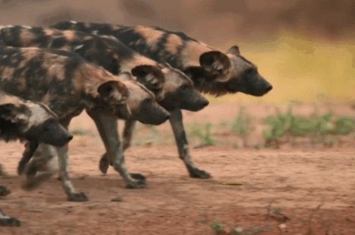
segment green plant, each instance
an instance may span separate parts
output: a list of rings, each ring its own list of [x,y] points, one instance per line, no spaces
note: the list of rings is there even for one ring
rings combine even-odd
[[[224,230],[224,226],[222,225],[217,221],[213,221],[210,225],[212,229],[216,231],[217,232],[223,232]]]
[[[159,135],[159,131],[156,126],[152,125],[143,124],[138,122],[134,132],[132,142],[134,146],[146,146],[156,145],[160,140]]]
[[[85,136],[87,134],[86,130],[78,128],[70,131],[73,135],[80,136]]]
[[[273,207],[272,210],[272,212],[276,214],[280,214],[280,213],[282,209],[281,207]]]
[[[263,131],[263,136],[265,140],[267,146],[272,145],[273,142],[277,147],[279,144],[279,142],[282,137],[286,134],[286,130],[290,128],[289,127],[292,121],[291,108],[284,114],[281,113],[277,107],[276,110],[276,115],[269,116],[263,120],[269,127],[270,128],[267,130]]]
[[[332,146],[336,141],[335,136],[346,135],[353,133],[355,129],[355,119],[351,117],[338,117],[331,112],[321,115],[316,112],[311,117],[305,117],[293,114],[290,106],[285,113],[282,113],[276,108],[276,115],[269,116],[264,121],[269,127],[269,129],[265,130],[263,134],[267,146],[278,146],[282,141],[295,143],[295,139],[299,137],[307,137],[312,144],[321,143],[326,146]]]
[[[333,134],[338,135],[346,135],[352,133],[355,129],[355,119],[350,117],[345,117],[341,116],[336,119],[334,125]]]
[[[226,121],[221,121],[219,124],[220,127],[228,127],[229,123]]]
[[[203,146],[210,146],[215,145],[216,142],[211,132],[212,124],[210,123],[205,123],[207,124],[197,125],[193,125],[192,128],[191,133],[194,137],[195,136],[200,139],[202,147]]]
[[[245,111],[245,107],[243,107],[239,110],[238,114],[232,123],[232,128],[231,126],[232,131],[238,135],[243,140],[243,144],[246,145],[246,139],[250,133],[254,130],[254,127],[252,125],[252,121],[251,116],[246,113]]]

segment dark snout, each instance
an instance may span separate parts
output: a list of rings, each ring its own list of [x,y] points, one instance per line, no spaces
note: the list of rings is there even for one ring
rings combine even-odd
[[[266,94],[273,89],[273,86],[265,79],[262,76],[258,75],[252,81],[252,82],[248,84],[247,89],[247,93],[254,96],[262,96]]]
[[[265,94],[272,90],[273,88],[273,87],[269,82],[265,82],[268,84],[265,86],[264,92],[265,90]]]
[[[55,137],[50,139],[47,144],[49,144],[58,147],[62,147],[67,144],[73,139],[73,135],[68,132],[64,127],[60,126],[59,127],[57,133],[56,132]],[[50,135],[52,135],[51,133]]]
[[[73,135],[69,135],[67,138],[67,143],[68,143],[73,139]]]
[[[191,111],[198,111],[204,108],[209,105],[209,101],[204,97],[201,96],[201,99],[198,99],[196,102],[195,109],[191,109]]]
[[[195,91],[190,97],[190,99],[188,99],[182,100],[180,109],[183,109],[196,112],[197,111],[201,110],[206,107],[209,103],[210,102],[197,91]]]
[[[191,86],[192,87],[186,87],[171,95],[171,100],[170,102],[174,109],[182,109],[192,111],[198,111],[202,109],[207,106],[209,102],[206,98],[202,96],[200,92],[199,92]]]
[[[168,111],[167,111],[155,102],[151,101],[149,101],[143,103],[139,112],[137,116],[137,120],[142,123],[145,124],[155,125],[159,125],[163,123],[167,120],[168,120],[170,115]]]
[[[61,125],[60,124],[59,122],[55,121],[51,121],[44,124],[45,125],[42,129],[42,133],[40,139],[43,143],[52,145],[57,147],[61,147],[67,144],[73,139],[73,135],[69,133],[69,131]]]

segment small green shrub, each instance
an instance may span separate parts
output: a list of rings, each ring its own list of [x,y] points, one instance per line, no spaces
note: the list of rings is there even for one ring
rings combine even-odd
[[[222,226],[218,221],[213,221],[210,225],[212,229],[216,231],[217,232],[223,232],[224,230],[223,224]]]
[[[354,133],[355,129],[355,118],[349,117],[337,116],[330,112],[323,115],[319,115],[316,113],[309,117],[302,116],[293,114],[290,106],[285,113],[281,113],[277,108],[276,114],[265,118],[264,122],[268,125],[268,129],[263,132],[263,135],[267,146],[278,146],[282,141],[287,142],[291,141],[294,143],[296,137],[307,137],[312,144],[321,143],[326,146],[332,146],[336,141],[335,137],[343,135],[348,135]]]
[[[242,107],[234,120],[233,120],[231,128],[233,132],[243,140],[244,147],[246,144],[246,139],[254,129],[251,116],[246,113],[244,107]]]
[[[213,125],[210,123],[205,123],[207,124],[193,125],[191,131],[191,135],[192,135],[198,138],[203,146],[212,146],[216,144],[216,142],[211,132],[211,129]]]

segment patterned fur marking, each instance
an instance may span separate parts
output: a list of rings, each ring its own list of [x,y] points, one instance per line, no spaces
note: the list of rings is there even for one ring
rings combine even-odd
[[[57,146],[62,146],[68,143],[73,137],[66,129],[59,124],[57,117],[48,107],[43,104],[22,99],[18,97],[10,95],[0,90],[0,140],[9,141],[14,141],[19,140],[23,141],[27,140],[31,145],[31,150],[26,157],[30,158],[37,147],[39,143],[45,143]],[[15,227],[21,226],[21,222],[16,218],[8,216],[0,210],[0,226]],[[12,192],[4,186],[0,185],[0,196],[6,196]]]
[[[71,118],[77,115],[84,109],[92,114],[91,116],[95,122],[100,122],[102,115],[113,115],[111,120],[117,122],[117,118],[129,119],[136,119],[143,123],[157,125],[167,120],[169,116],[168,112],[159,106],[154,99],[154,95],[146,88],[133,79],[132,75],[124,72],[120,73],[117,77],[108,72],[101,67],[88,63],[75,54],[70,52],[48,49],[36,49],[42,51],[49,51],[59,57],[69,54],[79,59],[71,61],[65,61],[55,60],[47,56],[39,55],[31,59],[39,62],[32,66],[41,69],[41,65],[45,66],[41,74],[34,83],[38,86],[44,83],[44,87],[55,90],[46,91],[36,86],[36,94],[28,94],[32,99],[36,98],[48,102],[51,108],[56,111],[63,121],[63,125],[68,126]],[[140,187],[140,183],[131,178],[127,170],[124,166],[123,154],[120,152],[118,136],[109,133],[113,131],[117,132],[117,128],[110,129],[105,129],[103,125],[114,125],[111,123],[103,123],[102,125],[97,124],[102,138],[108,138],[104,136],[117,136],[105,144],[106,148],[109,149],[111,159],[116,164],[115,168],[122,175],[126,182],[131,187]],[[74,189],[69,179],[66,163],[68,158],[67,149],[67,145],[62,148],[57,150],[59,157],[59,162],[62,167],[60,171],[61,173],[62,183],[69,200],[78,201],[88,200],[80,193],[74,193]],[[27,172],[32,173],[28,176],[35,175],[37,171],[36,162],[44,160],[42,159],[34,159],[30,164]],[[31,87],[31,81],[34,77],[33,74],[29,77],[24,76],[20,78],[22,82],[27,85],[23,87]],[[7,84],[8,89],[18,88],[14,82]],[[51,152],[50,146],[46,146],[46,152]],[[62,89],[58,89],[58,82]],[[28,49],[16,49],[19,50],[30,50]],[[21,93],[31,92],[30,90]],[[72,114],[68,113],[71,109]]]
[[[36,46],[57,48],[74,51],[87,60],[102,66],[106,69],[113,73],[127,70],[131,70],[133,75],[137,77],[138,81],[144,85],[154,93],[161,106],[168,110],[181,109],[185,109],[193,111],[197,111],[208,105],[208,101],[198,92],[193,87],[193,82],[184,74],[178,70],[173,68],[168,64],[164,63],[160,65],[161,71],[155,70],[153,66],[157,66],[156,62],[142,56],[126,47],[116,39],[112,39],[113,36],[96,36],[78,32],[68,31],[61,31],[52,30],[52,33],[47,29],[37,27],[30,29],[25,29],[19,26],[1,29],[1,37],[4,44],[14,46]],[[19,38],[16,31],[27,32],[28,38]],[[125,143],[130,142],[132,135],[126,131],[127,135],[124,140]],[[169,40],[173,42],[179,39],[173,36]],[[164,76],[166,81],[160,75],[162,71]],[[134,130],[128,126],[126,122],[127,129]],[[139,32],[143,35],[146,30]]]
[[[118,74],[122,72],[130,72],[133,70],[138,71],[144,69],[144,72],[139,72],[135,73],[138,81],[145,81],[148,85],[155,82],[161,83],[160,86],[163,86],[165,81],[164,75],[156,62],[140,55],[123,44],[112,36],[97,36],[80,32],[70,31],[72,30],[61,31],[53,29],[38,27],[27,28],[22,26],[12,26],[10,27],[2,27],[0,32],[1,44],[8,46],[19,47],[34,47],[58,49],[75,52],[86,60],[101,66],[113,74]]]
[[[24,99],[44,103],[56,114],[61,125],[67,129],[71,119],[79,114],[85,109],[94,109],[99,110],[104,113],[113,113],[123,109],[127,109],[126,101],[129,95],[128,88],[114,76],[100,67],[90,64],[75,54],[63,51],[33,48],[22,48],[2,47],[0,51],[0,88],[6,92]],[[82,201],[88,199],[80,193],[76,193],[74,187],[71,185],[68,173],[67,150],[67,144],[62,147],[58,147],[60,173],[62,177],[63,186],[69,199]],[[45,145],[49,148],[53,147]]]
[[[272,85],[268,82],[260,75],[256,66],[241,55],[238,46],[233,46],[225,53],[211,47],[181,32],[175,32],[156,27],[132,26],[115,25],[102,23],[66,22],[60,22],[51,26],[51,28],[76,30],[89,33],[94,32],[98,35],[111,35],[122,41],[126,45],[145,56],[162,63],[168,63],[173,67],[179,69],[191,78],[194,84],[195,88],[202,92],[218,96],[229,93],[233,94],[239,92],[255,96],[261,96],[266,94],[272,89]],[[184,162],[191,177],[202,178],[208,178],[211,176],[207,172],[200,170],[192,163],[188,148],[188,144],[182,121],[182,115],[180,110],[171,111],[170,121],[178,148],[179,156]]]
[[[156,27],[134,26],[126,26],[101,23],[88,23],[78,22],[74,23],[66,22],[59,22],[50,27],[63,30],[67,29],[76,30],[89,33],[94,31],[99,35],[109,35],[114,36],[124,44],[135,50],[143,55],[162,63],[167,62],[172,66],[186,73],[193,80],[195,87],[202,92],[212,94],[217,96],[229,93],[241,92],[256,96],[261,96],[269,92],[273,87],[259,74],[256,66],[241,55],[238,46],[232,46],[225,54],[220,51],[186,35],[181,32],[176,32]]]
[[[0,140],[11,141],[19,140],[23,141],[27,140],[31,141],[44,143],[60,147],[68,143],[73,137],[67,130],[60,125],[55,114],[44,104],[21,99],[18,97],[7,94],[0,90]]]

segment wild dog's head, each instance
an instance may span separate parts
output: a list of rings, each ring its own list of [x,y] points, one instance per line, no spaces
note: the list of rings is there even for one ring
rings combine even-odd
[[[0,104],[0,137],[6,141],[15,140],[15,139],[34,141],[35,142],[48,144],[60,147],[68,143],[73,137],[58,121],[56,116],[46,105],[29,101],[25,101],[22,103],[4,103]]]
[[[128,119],[135,119],[145,124],[149,124],[158,125],[166,121],[169,117],[169,113],[158,104],[153,93],[144,86],[136,81],[133,77],[131,73],[123,72],[118,75],[118,79],[120,79],[127,86],[128,90],[127,105],[127,109],[117,109],[116,114],[119,118]]]
[[[197,87],[201,89],[204,92],[213,94],[218,96],[223,94],[230,93],[243,92],[243,93],[255,96],[262,96],[267,93],[272,89],[272,85],[259,74],[256,66],[241,55],[238,46],[233,46],[225,53],[218,51],[211,51],[201,54],[199,59],[200,67],[188,67],[185,72],[192,77]]]
[[[166,81],[163,88],[164,98],[158,103],[166,109],[170,111],[176,109],[184,109],[192,111],[196,111],[200,110],[209,104],[208,100],[201,95],[194,87],[192,80],[179,70],[171,67],[168,63],[163,63],[165,64],[161,64],[162,68]]]

